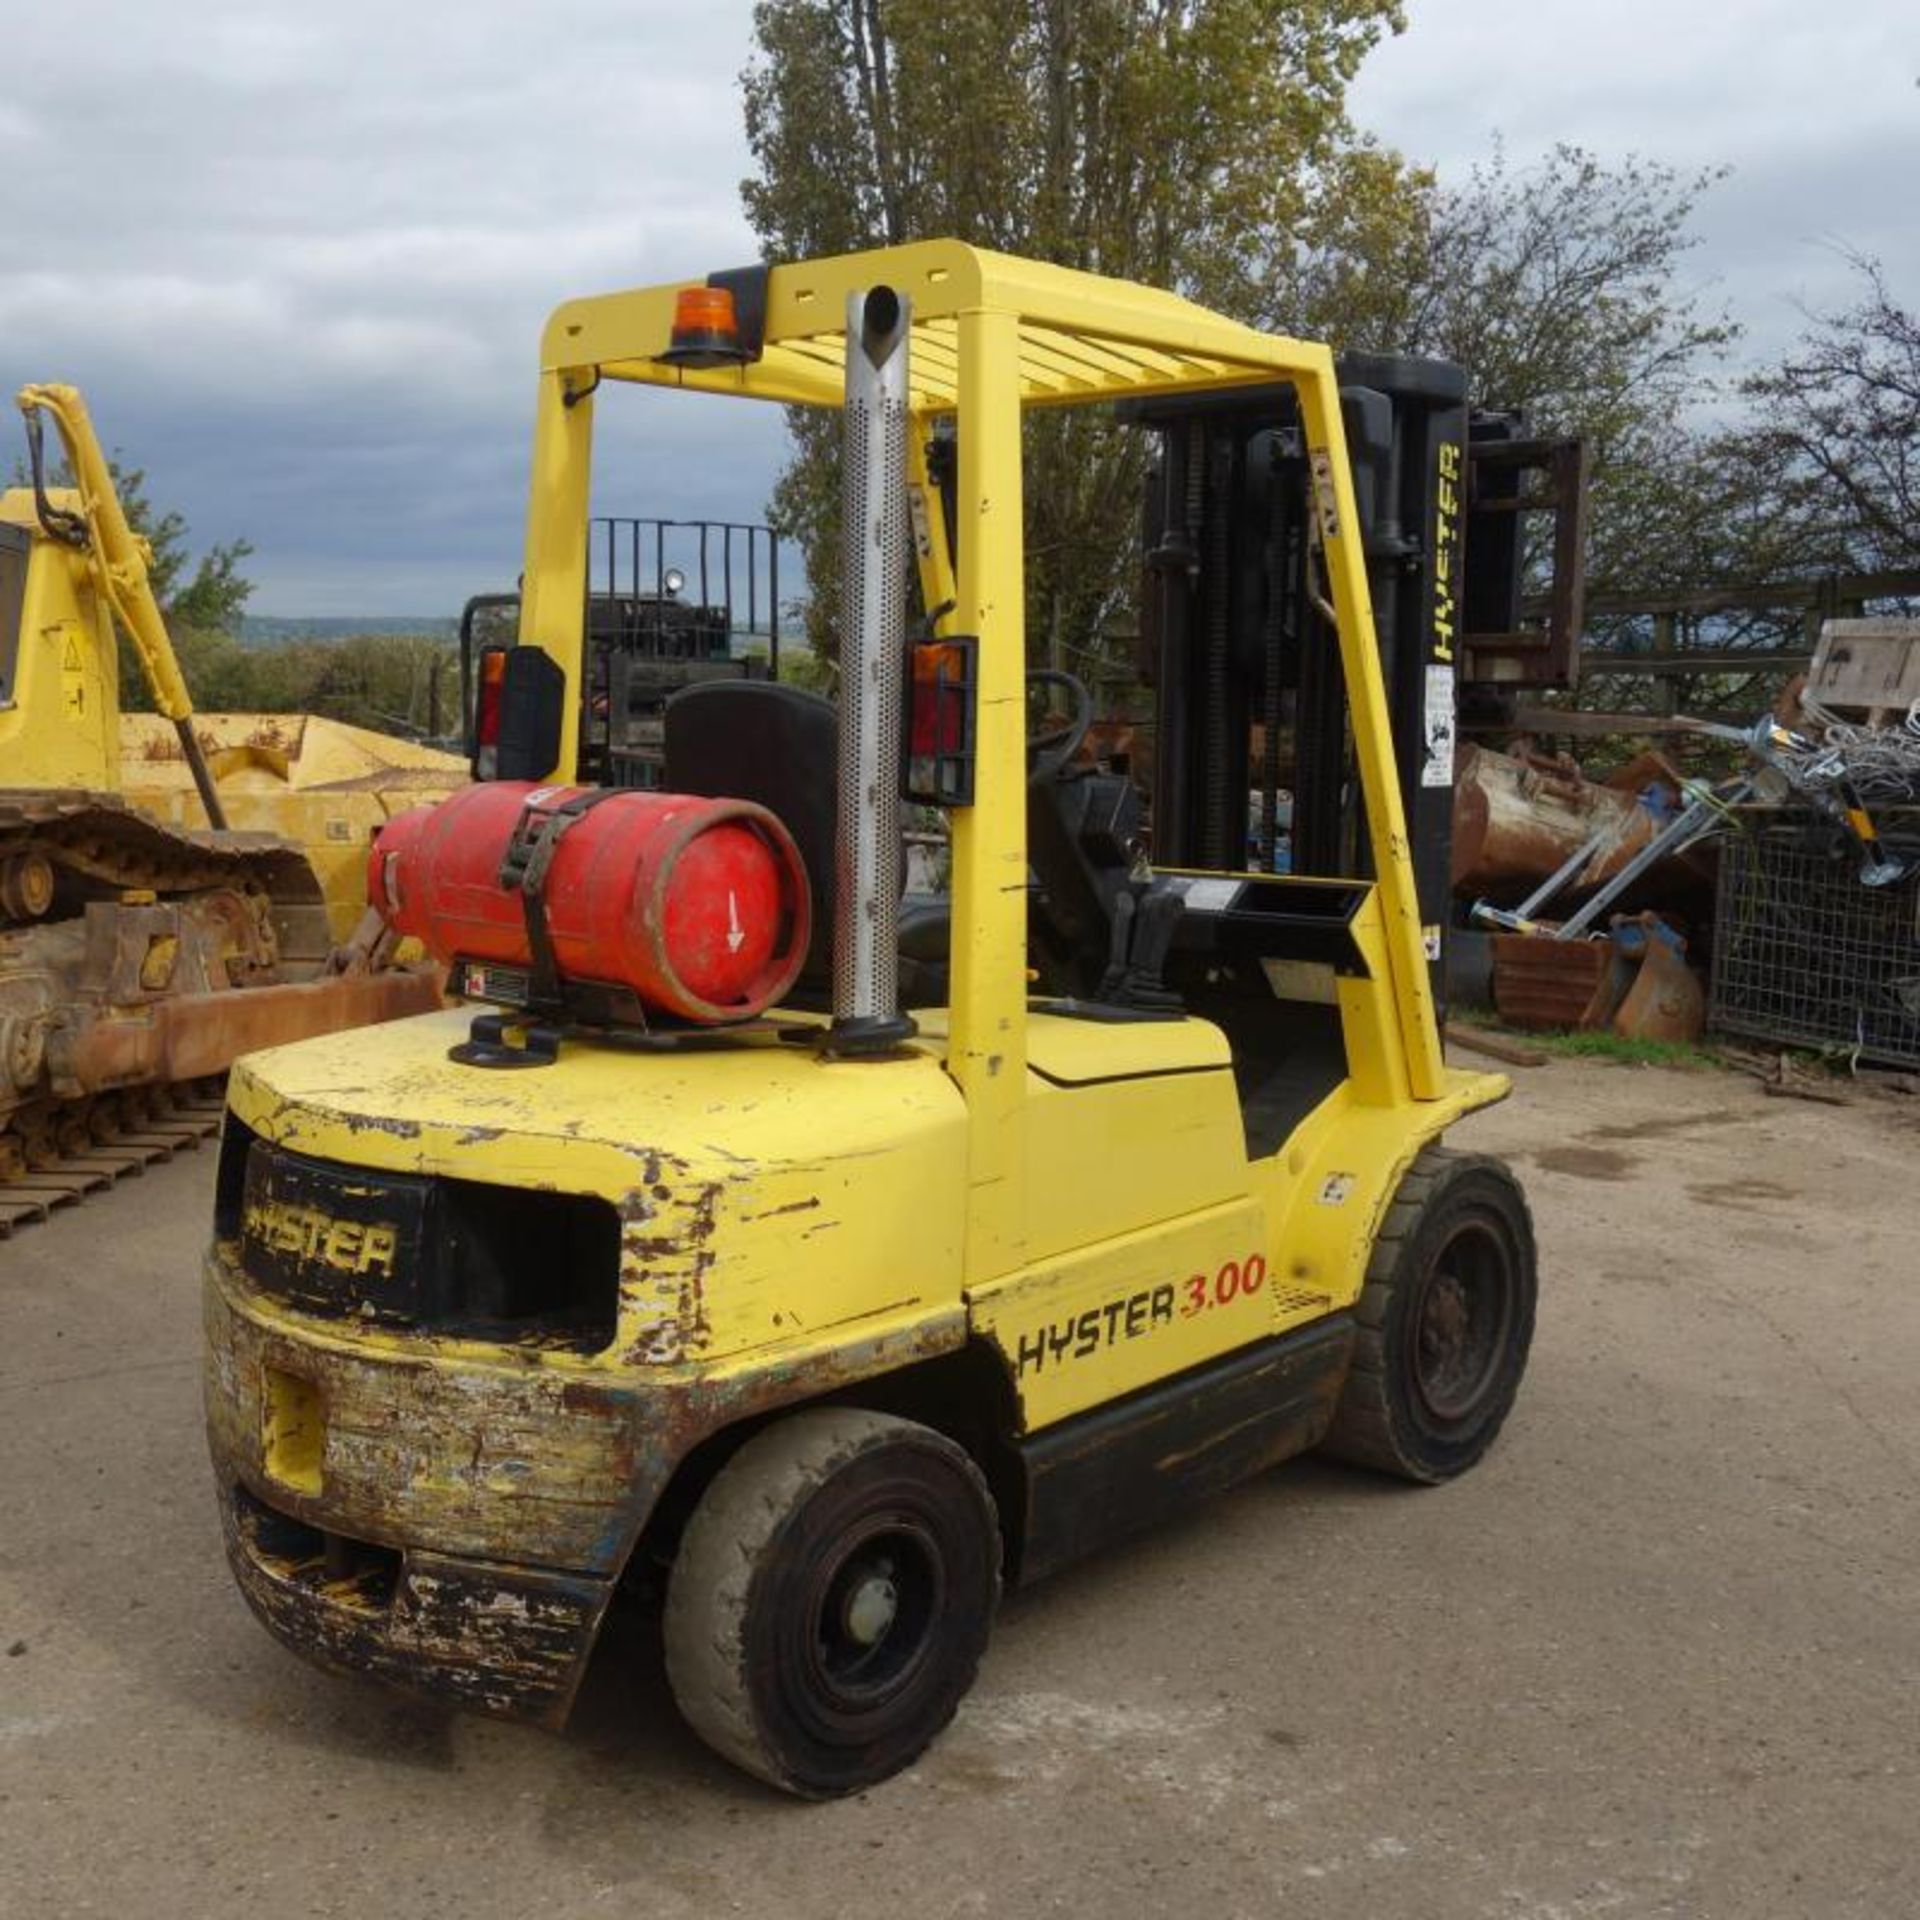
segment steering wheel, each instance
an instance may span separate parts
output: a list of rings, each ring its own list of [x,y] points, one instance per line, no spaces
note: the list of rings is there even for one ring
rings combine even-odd
[[[1070,703],[1070,712],[1063,723],[1029,734],[1026,745],[1030,780],[1050,777],[1060,772],[1072,759],[1087,737],[1093,718],[1092,696],[1084,683],[1071,674],[1055,669],[1029,669],[1025,677],[1029,699],[1038,689],[1064,689]]]

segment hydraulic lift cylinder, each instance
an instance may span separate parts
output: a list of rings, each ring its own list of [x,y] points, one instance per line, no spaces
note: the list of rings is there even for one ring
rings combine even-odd
[[[839,707],[832,1050],[846,1054],[888,1051],[915,1030],[898,1005],[898,919],[902,854],[900,785],[909,527],[906,488],[910,301],[892,288],[879,286],[849,296],[843,440],[843,622]]]

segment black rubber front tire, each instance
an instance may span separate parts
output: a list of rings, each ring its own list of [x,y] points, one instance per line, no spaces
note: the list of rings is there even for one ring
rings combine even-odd
[[[1518,1183],[1502,1160],[1430,1147],[1421,1152],[1401,1183],[1376,1240],[1356,1314],[1358,1329],[1354,1361],[1322,1450],[1346,1460],[1429,1485],[1453,1478],[1477,1462],[1495,1438],[1514,1403],[1532,1339],[1537,1301],[1537,1258],[1530,1214]]]
[[[996,1509],[982,1475],[964,1449],[927,1427],[862,1409],[824,1408],[797,1412],[748,1441],[713,1480],[688,1525],[670,1576],[664,1626],[667,1671],[675,1700],[693,1729],[722,1755],[777,1787],[814,1799],[869,1787],[911,1763],[949,1722],[978,1670],[999,1595],[1001,1548]]]

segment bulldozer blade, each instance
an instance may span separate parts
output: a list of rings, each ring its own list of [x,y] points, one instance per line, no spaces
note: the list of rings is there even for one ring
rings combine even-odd
[[[441,1005],[438,974],[428,969],[396,969],[385,972],[336,975],[314,980],[171,998],[128,1017],[99,1019],[78,1033],[62,1060],[63,1078],[74,1091],[89,1092],[133,1084],[188,1080],[224,1072],[241,1054],[322,1034],[434,1010]]]

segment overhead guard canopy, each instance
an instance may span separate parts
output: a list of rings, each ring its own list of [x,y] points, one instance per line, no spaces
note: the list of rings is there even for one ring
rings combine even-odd
[[[1393,1008],[1370,999],[1362,1099],[1439,1098],[1447,1084],[1438,1039],[1332,355],[1326,345],[1258,331],[1172,293],[941,240],[769,268],[763,290],[755,275],[728,273],[573,301],[556,310],[544,334],[521,633],[572,675],[551,777],[571,778],[577,726],[594,388],[607,381],[840,410],[846,395],[848,297],[885,285],[910,305],[908,484],[924,469],[933,422],[948,414],[959,420],[956,502],[967,535],[949,555],[938,514],[914,540],[927,606],[943,609],[953,634],[978,641],[978,793],[953,819],[955,924],[969,929],[954,972],[948,1064],[969,1102],[973,1175],[983,1197],[971,1215],[969,1261],[981,1273],[1009,1270],[1024,1244],[1018,1166],[1025,1064],[1026,905],[1023,491],[1017,409],[1095,404],[1290,382],[1297,390],[1350,710],[1388,949]],[[713,284],[734,291],[745,362],[701,367],[670,359],[679,295]]]
[[[1261,382],[1326,363],[1324,346],[1257,332],[1173,294],[940,240],[770,269],[764,351],[746,365],[697,369],[661,360],[670,345],[677,298],[694,280],[571,301],[555,311],[543,338],[543,367],[549,372],[740,395],[786,404],[841,406],[845,375],[844,319],[847,294],[883,282],[911,297],[913,314],[909,403],[916,415],[950,413],[957,403],[959,314],[971,309],[1019,316],[1019,377],[1022,406],[1067,405]]]

